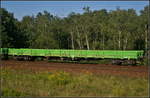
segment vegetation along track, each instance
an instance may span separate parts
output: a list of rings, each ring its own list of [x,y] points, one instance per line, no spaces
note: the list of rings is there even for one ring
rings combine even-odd
[[[100,74],[117,75],[125,76],[136,77],[148,77],[148,67],[146,66],[124,66],[114,65],[98,64],[83,64],[67,63],[56,63],[41,61],[16,61],[11,60],[7,61],[1,61],[1,68],[5,68],[20,69],[27,69],[31,70],[35,72],[44,71],[50,71],[63,70],[69,72],[75,73],[75,74],[87,72],[90,72],[94,74]]]

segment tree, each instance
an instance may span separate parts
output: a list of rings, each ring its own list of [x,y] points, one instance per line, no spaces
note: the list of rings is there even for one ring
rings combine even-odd
[[[24,47],[25,45],[25,40],[24,42],[25,37],[24,35],[18,27],[19,22],[14,18],[13,14],[8,12],[9,11],[5,11],[7,10],[3,8],[0,8],[1,18],[1,23],[0,27],[1,27],[0,29],[1,33],[0,31],[2,45],[0,46],[2,47],[6,47],[4,48],[9,47],[13,47],[17,48]]]
[[[148,44],[148,28],[149,22],[148,21],[149,7],[148,6],[144,7],[144,10],[139,11],[141,12],[140,19],[140,29],[141,31],[140,32],[142,33],[145,46],[145,48],[144,46],[145,50],[147,50]]]
[[[147,42],[148,36],[148,5],[141,11],[139,16],[134,9],[126,9],[128,10],[117,8],[116,10],[108,12],[106,9],[97,10],[93,11],[88,6],[83,8],[84,12],[81,14],[73,12],[68,15],[67,17],[63,18],[58,17],[53,15],[47,11],[40,12],[35,16],[24,16],[21,22],[14,18],[13,14],[9,12],[2,8],[1,7],[0,11],[2,15],[1,17],[1,21],[0,31],[1,35],[2,47],[26,48],[34,48],[57,49],[76,49],[99,50],[143,50],[143,49],[147,50],[148,44],[148,40]]]

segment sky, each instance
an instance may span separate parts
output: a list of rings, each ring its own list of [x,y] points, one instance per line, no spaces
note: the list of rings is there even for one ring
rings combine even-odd
[[[105,9],[109,11],[111,10],[115,10],[118,6],[121,9],[127,9],[132,8],[136,10],[137,12],[137,13],[144,8],[144,6],[148,5],[150,3],[147,1],[1,1],[1,6],[2,8],[6,8],[6,10],[12,13],[14,13],[14,17],[18,19],[19,20],[21,20],[23,16],[29,15],[30,16],[34,15],[34,16],[39,12],[43,12],[45,10],[49,12],[53,15],[55,15],[61,17],[66,17],[69,13],[73,12],[78,13],[83,13],[83,7],[88,6],[89,6],[91,10],[96,10]]]

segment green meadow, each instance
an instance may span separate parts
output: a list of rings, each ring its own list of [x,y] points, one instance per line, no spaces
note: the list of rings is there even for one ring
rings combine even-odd
[[[49,71],[41,72],[34,72],[31,70],[17,70],[6,68],[8,69],[2,69],[0,74],[2,87],[1,88],[1,95],[4,96],[104,96],[108,97],[112,96],[148,96],[148,80],[147,78],[127,77],[123,76],[103,75],[96,75],[89,72],[75,74],[62,71],[57,71],[47,72]]]

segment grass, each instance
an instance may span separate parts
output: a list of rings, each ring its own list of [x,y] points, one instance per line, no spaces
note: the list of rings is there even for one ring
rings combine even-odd
[[[67,72],[62,71],[44,72],[33,72],[30,70],[20,70],[8,69],[9,68],[1,70],[1,75],[0,73],[2,85],[1,90],[2,96],[108,96],[106,97],[113,96],[148,96],[148,79],[144,78],[124,77],[120,76],[102,75],[95,75],[89,72],[76,74],[72,74]]]

